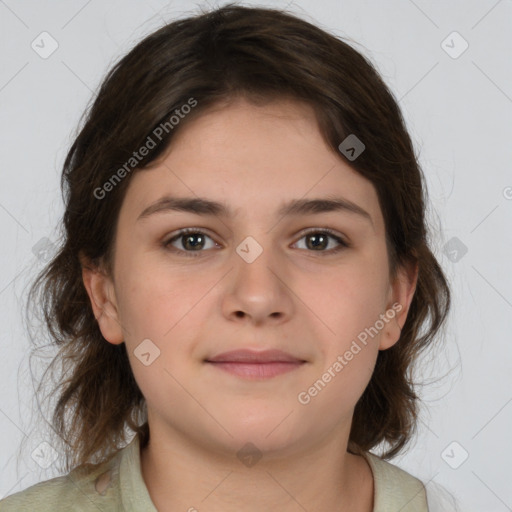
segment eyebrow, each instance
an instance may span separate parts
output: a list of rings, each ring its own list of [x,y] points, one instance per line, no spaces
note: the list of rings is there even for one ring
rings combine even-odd
[[[150,205],[142,211],[137,220],[145,219],[154,214],[159,213],[172,211],[183,212],[206,216],[233,217],[233,212],[226,204],[198,197],[193,198],[165,196]],[[368,212],[358,205],[347,199],[340,197],[334,197],[330,196],[325,198],[305,199],[296,199],[282,205],[277,212],[277,216],[317,214],[342,211],[349,213],[356,214],[368,220],[373,226],[373,222],[372,218]]]

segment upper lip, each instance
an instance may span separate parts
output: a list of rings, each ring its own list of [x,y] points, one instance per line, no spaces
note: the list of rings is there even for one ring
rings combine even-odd
[[[207,362],[229,362],[252,363],[284,362],[291,362],[296,363],[305,361],[280,350],[272,350],[258,351],[242,349],[222,353],[206,359]]]

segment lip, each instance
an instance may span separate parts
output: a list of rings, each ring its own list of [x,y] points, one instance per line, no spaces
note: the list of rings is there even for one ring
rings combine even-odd
[[[237,350],[219,354],[204,361],[216,368],[245,379],[254,380],[268,379],[294,370],[302,366],[306,361],[279,350],[254,351],[250,350]]]
[[[239,363],[276,363],[280,362],[285,363],[301,363],[305,361],[280,350],[274,350],[256,351],[245,349],[241,349],[222,353],[207,359],[206,362]]]

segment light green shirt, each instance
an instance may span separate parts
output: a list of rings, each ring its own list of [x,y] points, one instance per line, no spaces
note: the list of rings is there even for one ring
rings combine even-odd
[[[136,435],[131,442],[117,453],[111,460],[102,464],[92,471],[86,472],[78,468],[65,475],[41,482],[0,501],[0,512],[59,512],[63,511],[90,512],[112,512],[116,511],[135,512],[158,512],[152,502],[140,470],[140,450],[139,439]],[[368,452],[366,457],[374,475],[374,512],[428,512],[426,492],[422,482],[396,466]]]

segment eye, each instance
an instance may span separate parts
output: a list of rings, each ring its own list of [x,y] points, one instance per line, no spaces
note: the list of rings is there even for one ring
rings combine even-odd
[[[210,249],[218,245],[210,236],[200,229],[192,228],[187,228],[179,231],[175,236],[163,242],[163,247],[176,253],[180,253],[187,257],[198,257],[203,249]],[[305,248],[315,252],[320,252],[329,254],[334,254],[351,246],[334,232],[327,228],[317,228],[302,234],[298,244],[303,238],[307,240]],[[331,241],[333,241],[338,245],[333,248],[327,250]],[[206,239],[210,239],[213,243],[213,246],[207,247]],[[178,248],[173,244],[178,243]]]
[[[174,252],[179,252],[188,257],[196,257],[200,254],[193,254],[194,252],[199,253],[205,246],[205,239],[207,238],[213,241],[211,237],[201,230],[192,228],[182,230],[176,235],[163,243],[164,247]],[[176,240],[181,248],[170,249],[170,247]],[[217,243],[213,242],[214,246]]]
[[[334,254],[344,249],[349,247],[349,244],[331,230],[327,228],[320,229],[311,230],[304,234],[300,240],[306,239],[306,248],[316,252],[321,252],[330,254]],[[338,245],[330,250],[323,250],[329,246],[330,240],[334,240]]]

